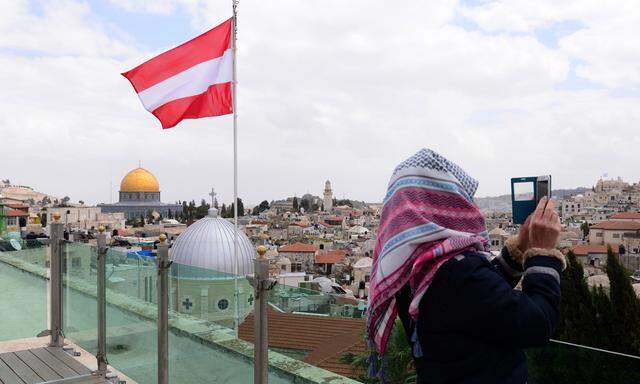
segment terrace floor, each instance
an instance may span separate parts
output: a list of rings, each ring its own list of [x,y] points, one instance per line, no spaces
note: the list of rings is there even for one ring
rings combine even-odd
[[[0,383],[5,384],[67,383],[86,384],[98,384],[109,383],[103,378],[92,374],[91,370],[61,348],[46,347],[26,349],[10,352],[0,353]]]
[[[95,356],[66,339],[64,348],[48,348],[49,336],[0,341],[0,384],[29,384],[44,383],[51,384],[74,383],[81,384],[88,383],[95,384],[112,383],[112,381],[89,375],[98,368]],[[138,384],[134,380],[108,365],[108,378],[113,378],[117,382],[125,382],[129,384]]]

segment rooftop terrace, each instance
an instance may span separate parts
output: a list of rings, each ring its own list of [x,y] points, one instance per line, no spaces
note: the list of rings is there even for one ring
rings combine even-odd
[[[99,331],[97,306],[98,254],[96,247],[77,243],[63,243],[61,308],[65,348],[80,352],[80,356],[61,355],[61,350],[41,350],[50,337],[32,338],[50,328],[51,261],[52,247],[31,243],[35,247],[13,252],[0,252],[0,313],[0,384],[19,383],[60,382],[77,373],[72,380],[96,380]],[[269,333],[268,380],[272,383],[311,383],[356,384],[359,375],[339,358],[342,353],[359,354],[364,352],[362,312],[357,308],[338,311],[317,292],[281,287],[270,294]],[[131,258],[121,252],[112,250],[106,253],[104,277],[106,281],[106,354],[110,372],[128,383],[158,384],[158,309],[155,289],[158,272],[155,261],[149,258]],[[170,295],[168,317],[168,382],[183,384],[210,382],[217,383],[251,383],[254,376],[254,313],[250,310],[239,326],[239,338],[234,327],[232,310],[225,316],[206,315],[203,307],[196,311],[186,309]],[[546,348],[529,351],[530,383],[541,384],[554,382],[558,375],[574,378],[570,373],[560,373],[567,367],[581,367],[570,372],[585,372],[598,368],[605,372],[602,383],[615,382],[607,379],[613,371],[620,372],[615,383],[636,383],[635,378],[625,373],[635,366],[640,373],[640,359],[622,354],[613,354],[576,345],[556,342]],[[221,276],[211,271],[211,279],[202,278],[204,270],[196,275],[200,284],[217,284]],[[552,372],[544,369],[551,360],[558,371]],[[181,282],[170,279],[170,292]],[[56,370],[50,365],[54,364],[63,364]],[[31,344],[23,342],[30,337]],[[55,379],[49,371],[57,373]]]

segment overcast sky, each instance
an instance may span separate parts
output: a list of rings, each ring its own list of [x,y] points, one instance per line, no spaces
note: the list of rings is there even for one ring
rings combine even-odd
[[[601,0],[415,1],[241,0],[239,7],[238,80],[240,195],[249,203],[306,193],[321,194],[326,178],[332,180],[335,196],[380,202],[393,166],[425,146],[453,159],[480,181],[478,196],[508,193],[510,177],[552,173],[555,187],[591,186],[603,172],[637,182],[640,117],[640,4],[637,0],[623,1]],[[116,200],[120,179],[140,161],[159,178],[164,201],[203,198],[214,185],[223,201],[232,201],[232,122],[230,116],[185,121],[175,128],[163,131],[158,121],[144,109],[128,82],[119,74],[231,17],[230,0],[162,0],[46,1],[0,0],[0,177],[55,195],[93,203],[110,201],[110,182]]]

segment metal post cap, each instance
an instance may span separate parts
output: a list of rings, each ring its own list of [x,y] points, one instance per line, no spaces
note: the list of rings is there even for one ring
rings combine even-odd
[[[55,212],[53,215],[54,221],[57,221],[55,222],[59,221],[59,220],[61,216],[59,212]]]
[[[163,243],[165,242],[167,238],[165,234],[160,234],[159,236],[159,240],[162,244]]]
[[[261,258],[263,258],[267,251],[267,248],[265,246],[261,245],[257,247],[257,252]]]

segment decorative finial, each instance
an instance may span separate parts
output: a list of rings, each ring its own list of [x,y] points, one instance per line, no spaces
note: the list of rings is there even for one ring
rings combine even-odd
[[[55,212],[53,215],[54,221],[57,222],[59,221],[61,216],[59,212]]]
[[[101,224],[98,228],[99,233],[103,233],[105,231],[105,227],[102,225]]]
[[[164,233],[159,235],[159,239],[160,243],[164,244],[167,238],[165,234]]]
[[[257,252],[258,254],[260,259],[264,259],[267,251],[267,248],[263,245],[261,245],[257,247]]]

